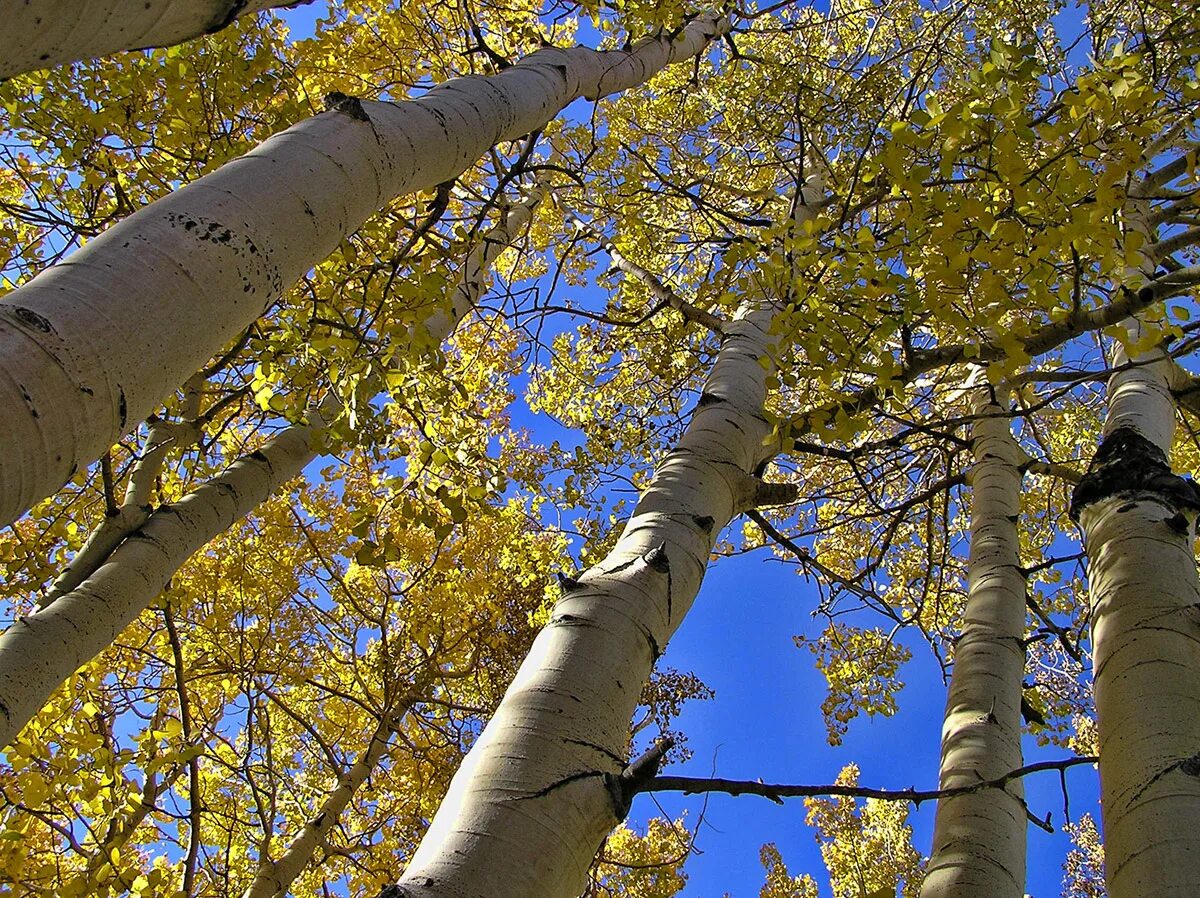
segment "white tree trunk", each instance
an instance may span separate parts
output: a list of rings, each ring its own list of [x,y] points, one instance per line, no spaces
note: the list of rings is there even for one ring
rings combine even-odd
[[[1176,404],[1170,388],[1180,371],[1159,348],[1133,355],[1118,343],[1112,360],[1117,367],[1134,364],[1110,377],[1103,440],[1073,498],[1071,510],[1084,531],[1087,556],[1107,888],[1109,898],[1132,898],[1150,895],[1177,898],[1200,895],[1200,620],[1200,592],[1194,550],[1196,512],[1200,499],[1194,486],[1172,474],[1169,460],[1176,423]],[[1141,234],[1140,265],[1126,272],[1126,287],[1152,279],[1156,268],[1147,251],[1154,243],[1148,200],[1131,199],[1126,210],[1127,231]],[[1131,347],[1143,342],[1144,329],[1136,317],[1124,321]]]
[[[1023,641],[1026,616],[1026,584],[1020,566],[1017,526],[1024,454],[1012,435],[1005,401],[988,385],[973,382],[968,392],[976,419],[972,431],[975,463],[971,473],[971,533],[968,566],[968,592],[948,695],[943,732],[939,788],[955,788],[997,778],[1022,766],[1020,713],[1025,656]],[[920,898],[1021,898],[1024,894],[1027,823],[1019,778],[1002,788],[961,795],[938,801],[932,847]]]
[[[127,536],[69,592],[56,596],[39,610],[19,619],[0,636],[0,747],[8,744],[66,678],[104,649],[158,596],[166,582],[195,552],[253,510],[288,481],[300,475],[322,446],[324,425],[338,413],[338,403],[332,395],[310,414],[309,424],[287,427],[261,448],[236,462],[226,471],[192,491],[179,502],[156,509],[136,531]],[[461,281],[451,297],[451,316],[440,310],[429,317],[426,325],[437,343],[446,338],[473,306],[485,287],[485,276],[495,258],[528,223],[542,192],[536,190],[507,214],[505,222],[489,231],[465,261]]]
[[[497,711],[455,777],[429,831],[398,885],[404,898],[572,898],[582,891],[592,859],[607,833],[625,816],[627,796],[620,794],[619,780],[631,716],[652,666],[694,600],[718,534],[732,518],[751,504],[751,474],[771,451],[765,444],[771,429],[762,416],[765,372],[757,360],[766,354],[772,309],[759,307],[735,319],[685,435],[657,471],[611,553],[574,583],[569,583]]]
[[[454,778],[430,828],[398,884],[380,894],[389,898],[573,898],[582,892],[591,863],[606,834],[626,815],[633,794],[622,774],[631,717],[654,664],[695,599],[717,537],[735,515],[756,505],[756,494],[765,493],[755,473],[776,451],[764,413],[766,372],[760,360],[769,358],[774,339],[768,334],[777,306],[767,302],[745,305],[727,327],[719,354],[684,434],[657,469],[610,554],[575,580],[566,580],[551,619],[535,641],[497,711]],[[806,199],[813,204],[820,195],[806,188]]]
[[[1151,354],[1138,357],[1139,366],[1118,372],[1111,378],[1104,441],[1076,493],[1073,508],[1084,530],[1087,552],[1108,895],[1112,898],[1193,898],[1200,893],[1200,596],[1194,552],[1196,489],[1170,473],[1168,456],[1174,432],[1176,409],[1170,390],[1171,365]],[[1113,361],[1120,366],[1130,360],[1120,346]],[[1135,338],[1139,327],[1130,321]]]
[[[136,212],[55,266],[0,300],[0,408],[4,412],[5,444],[0,459],[0,526],[7,524],[95,459],[262,313],[270,303],[380,208],[397,196],[439,184],[460,174],[490,147],[542,127],[576,97],[596,98],[639,84],[671,62],[694,56],[728,26],[724,19],[696,18],[674,39],[653,37],[626,51],[545,48],[494,76],[455,78],[413,101],[396,104],[341,98],[330,111],[301,122],[207,176]]]
[[[4,45],[0,53],[0,80],[20,73],[126,50],[168,46],[223,29],[240,16],[275,8],[305,5],[313,0],[0,0],[0,16],[5,25]]]

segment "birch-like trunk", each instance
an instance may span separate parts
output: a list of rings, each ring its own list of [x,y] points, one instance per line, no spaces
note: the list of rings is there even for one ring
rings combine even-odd
[[[1168,460],[1177,412],[1170,388],[1172,368],[1157,351],[1134,358],[1139,364],[1111,377],[1104,439],[1075,494],[1072,510],[1083,528],[1087,551],[1107,884],[1109,898],[1193,898],[1200,893],[1200,615],[1200,598],[1194,549],[1197,494],[1194,486],[1171,473]],[[1113,360],[1119,367],[1130,360],[1120,346]],[[1141,328],[1131,320],[1132,339],[1136,340]]]
[[[226,471],[198,487],[176,503],[158,508],[133,532],[124,537],[104,559],[95,559],[96,567],[73,578],[83,582],[15,622],[0,637],[0,746],[7,746],[64,680],[107,647],[158,595],[179,567],[211,540],[228,529],[301,472],[317,456],[324,441],[325,425],[339,412],[336,398],[331,395],[310,414],[308,424],[287,426],[260,449],[236,461]],[[526,226],[542,193],[535,189],[524,202],[512,208],[504,222],[489,231],[465,261],[460,282],[451,296],[450,314],[438,309],[425,324],[436,342],[445,339],[472,308],[485,287],[485,276],[493,261]]]
[[[768,334],[777,306],[767,301],[745,305],[725,328],[725,337],[696,408],[677,446],[662,460],[610,554],[575,580],[565,580],[561,597],[493,717],[459,769],[427,833],[398,884],[380,894],[406,898],[573,898],[582,892],[595,854],[611,829],[626,816],[634,792],[623,761],[631,717],[654,664],[695,599],[717,537],[735,515],[757,505],[769,490],[754,474],[776,451],[764,413],[767,373],[761,360],[769,358],[774,339]],[[820,194],[805,188],[807,202],[815,203]]]
[[[0,53],[0,80],[31,71],[126,50],[168,46],[223,29],[241,16],[270,9],[305,5],[313,0],[5,0],[0,6],[5,26],[4,45]]]
[[[1119,369],[1110,379],[1103,441],[1073,496],[1071,511],[1083,529],[1087,558],[1107,890],[1110,898],[1153,895],[1171,898],[1200,895],[1200,620],[1200,592],[1194,551],[1196,514],[1200,497],[1194,485],[1172,474],[1169,460],[1178,412],[1170,388],[1179,371],[1159,348],[1133,353],[1118,343],[1112,360]],[[1154,241],[1149,200],[1129,199],[1126,211],[1126,231],[1139,234],[1140,264],[1125,272],[1127,285],[1153,280],[1156,267],[1151,254]],[[1130,347],[1143,343],[1144,329],[1138,318],[1125,320]]]
[[[668,64],[697,55],[728,26],[724,20],[705,15],[690,22],[673,40],[665,35],[645,40],[628,51],[544,48],[494,76],[458,77],[411,102],[393,103],[340,98],[331,110],[287,129],[240,158],[131,215],[69,257],[0,300],[0,400],[5,430],[0,463],[0,527],[10,522],[94,460],[268,308],[271,303],[369,217],[395,197],[437,185],[460,174],[492,146],[539,129],[577,97],[597,98],[641,83]]]
[[[1024,454],[1013,437],[1002,393],[985,383],[971,383],[968,390],[975,417],[972,439],[975,464],[971,472],[971,533],[968,564],[968,591],[960,637],[956,643],[943,729],[939,789],[969,786],[999,777],[1022,766],[1020,706],[1024,668],[1025,582],[1020,566],[1017,526]],[[1019,778],[1004,787],[947,798],[938,802],[931,853],[920,898],[1021,898],[1024,894],[1027,823]]]

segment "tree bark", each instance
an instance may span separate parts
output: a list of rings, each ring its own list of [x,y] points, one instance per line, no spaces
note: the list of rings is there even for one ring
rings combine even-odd
[[[968,592],[948,695],[943,732],[939,789],[950,789],[992,780],[1022,766],[1020,709],[1024,668],[1025,580],[1020,568],[1018,518],[1024,454],[1012,435],[1002,392],[973,378],[968,387],[975,420],[972,433],[975,464],[971,474],[971,533],[968,564]],[[1002,787],[943,799],[937,803],[932,851],[921,890],[921,898],[1023,898],[1027,826],[1020,779]]]
[[[458,771],[426,835],[398,884],[380,894],[408,898],[573,898],[582,892],[592,860],[608,832],[627,815],[633,790],[623,759],[632,714],[652,667],[694,601],[718,535],[734,516],[752,506],[759,482],[755,472],[776,452],[764,414],[767,371],[759,361],[770,357],[774,339],[769,333],[778,305],[765,301],[745,304],[725,330],[725,337],[696,409],[678,444],[658,467],[610,554],[576,579],[564,580],[563,594],[495,714]],[[809,203],[816,203],[816,192],[805,189]]]
[[[1194,484],[1172,475],[1168,461],[1177,411],[1170,390],[1171,367],[1161,360],[1120,371],[1111,378],[1104,440],[1074,496],[1072,510],[1084,530],[1087,551],[1107,884],[1109,898],[1138,898],[1149,895],[1178,898],[1200,894],[1200,619],[1200,597],[1194,548],[1197,495]],[[1118,346],[1114,362],[1119,365],[1127,361],[1126,350]],[[1130,321],[1135,340],[1140,328]]]
[[[101,652],[155,599],[175,571],[206,544],[248,514],[291,479],[299,476],[323,446],[325,425],[337,415],[340,406],[332,394],[310,413],[309,423],[288,426],[258,450],[238,460],[223,473],[195,489],[177,503],[158,508],[89,572],[79,585],[18,620],[0,636],[0,746],[7,746],[58,686],[78,668]],[[524,202],[513,207],[503,223],[486,234],[464,263],[462,279],[450,299],[451,315],[439,309],[427,319],[426,326],[437,343],[447,338],[484,290],[486,271],[515,235],[525,228],[542,193],[535,189]]]
[[[1200,595],[1194,550],[1196,513],[1200,506],[1200,494],[1193,483],[1173,475],[1169,460],[1178,413],[1172,391],[1180,369],[1169,361],[1161,348],[1134,353],[1118,342],[1113,361],[1119,367],[1132,360],[1140,364],[1116,372],[1109,381],[1104,438],[1072,498],[1071,513],[1083,528],[1087,558],[1107,891],[1110,898],[1152,895],[1175,898],[1200,894],[1200,633],[1197,617]],[[1148,200],[1129,199],[1125,215],[1126,232],[1140,234],[1139,265],[1124,272],[1128,283],[1151,281],[1157,269],[1149,251],[1155,243]],[[1124,321],[1130,348],[1145,341],[1142,323],[1135,316]]]
[[[0,80],[31,71],[126,50],[168,46],[223,29],[241,16],[274,8],[286,8],[308,4],[313,0],[8,0],[0,4],[6,27],[4,49],[0,53]]]
[[[540,128],[577,97],[597,98],[639,84],[670,63],[695,56],[728,27],[725,20],[706,16],[695,19],[676,36],[651,37],[627,51],[545,48],[496,75],[456,78],[409,102],[395,104],[331,95],[331,109],[279,133],[251,152],[133,214],[69,257],[0,300],[0,407],[5,413],[5,451],[0,456],[0,526],[7,524],[95,459],[269,307],[276,297],[392,198],[445,182],[463,172],[490,147]]]

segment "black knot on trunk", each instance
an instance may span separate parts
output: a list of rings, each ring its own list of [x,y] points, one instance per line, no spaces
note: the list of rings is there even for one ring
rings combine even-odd
[[[1074,490],[1070,508],[1070,515],[1077,523],[1083,508],[1109,497],[1136,494],[1152,494],[1169,507],[1179,511],[1200,509],[1200,491],[1192,480],[1173,473],[1164,453],[1159,447],[1132,428],[1123,427],[1115,430],[1101,443],[1084,476]]]

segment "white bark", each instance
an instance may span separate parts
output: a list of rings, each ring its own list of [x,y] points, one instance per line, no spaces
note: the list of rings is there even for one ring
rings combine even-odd
[[[692,21],[673,41],[664,36],[645,40],[629,51],[545,48],[494,76],[456,78],[407,103],[342,101],[336,107],[276,135],[251,152],[135,213],[0,301],[0,405],[5,417],[5,451],[0,457],[0,527],[8,523],[96,458],[268,307],[270,303],[380,208],[397,196],[440,184],[464,171],[490,147],[542,127],[574,98],[597,98],[639,84],[670,63],[697,55],[727,24],[708,15]]]
[[[1133,357],[1140,364],[1117,372],[1109,381],[1105,437],[1074,499],[1087,550],[1107,891],[1110,898],[1183,898],[1200,894],[1200,625],[1197,620],[1200,592],[1194,550],[1197,491],[1170,473],[1169,460],[1176,422],[1176,406],[1170,389],[1177,370],[1159,348]],[[1151,243],[1148,202],[1133,200],[1127,218],[1130,231],[1141,232],[1146,245]],[[1126,273],[1133,284],[1153,276],[1154,266],[1144,248],[1141,268]],[[1126,322],[1131,346],[1139,343],[1143,326],[1134,318]],[[1117,345],[1113,360],[1118,367],[1131,359],[1124,346]]]
[[[1017,519],[1025,454],[1012,436],[1006,408],[991,386],[972,383],[974,467],[971,472],[971,534],[968,565],[968,594],[950,683],[943,729],[939,789],[956,788],[994,779],[1022,766],[1020,709],[1024,668],[1025,580],[1020,568]],[[942,799],[937,806],[932,851],[921,890],[921,898],[1023,898],[1027,826],[1020,779],[999,788]]]
[[[548,624],[538,636],[500,706],[457,773],[424,839],[396,887],[384,894],[415,898],[572,898],[581,893],[594,855],[611,828],[625,816],[631,798],[620,777],[631,717],[652,666],[693,603],[717,537],[734,516],[753,505],[759,482],[752,474],[776,452],[763,413],[766,371],[759,360],[769,356],[773,340],[768,332],[777,306],[767,302],[745,305],[725,328],[725,338],[697,406],[679,443],[660,464],[610,554],[575,581],[568,582]]]
[[[1194,510],[1176,502],[1169,481],[1161,483],[1167,490],[1136,480],[1137,465],[1122,459],[1129,486],[1086,505],[1079,511],[1087,549],[1107,884],[1109,898],[1138,898],[1149,895],[1178,898],[1200,894],[1200,626],[1197,619],[1200,596],[1194,552]],[[1168,457],[1175,424],[1175,406],[1169,390],[1171,367],[1163,360],[1118,372],[1110,381],[1106,436],[1126,429],[1144,437]],[[1114,362],[1124,364],[1127,355],[1119,348]]]
[[[40,609],[77,587],[103,563],[120,543],[144,524],[153,510],[150,501],[152,487],[171,448],[194,442],[199,438],[201,430],[197,423],[201,383],[194,383],[194,387],[188,391],[189,412],[181,423],[156,420],[150,423],[141,456],[131,471],[123,500],[113,513],[109,513],[91,533],[87,541],[56,579],[38,603]],[[195,378],[203,381],[202,374]]]
[[[240,16],[275,8],[305,5],[313,0],[0,0],[0,15],[5,25],[4,45],[0,53],[0,80],[20,73],[126,50],[168,46],[223,29]]]
[[[0,746],[7,746],[56,688],[78,668],[103,650],[152,602],[175,571],[197,551],[257,507],[316,458],[324,442],[324,426],[338,413],[338,404],[332,394],[310,414],[309,424],[288,426],[258,450],[241,459],[173,505],[162,506],[149,515],[137,531],[124,538],[76,587],[16,622],[0,636]],[[437,342],[446,338],[483,292],[486,272],[497,256],[527,224],[542,193],[534,190],[524,202],[512,208],[504,223],[492,229],[465,261],[461,280],[451,298],[452,316],[440,310],[428,318],[428,329]]]

